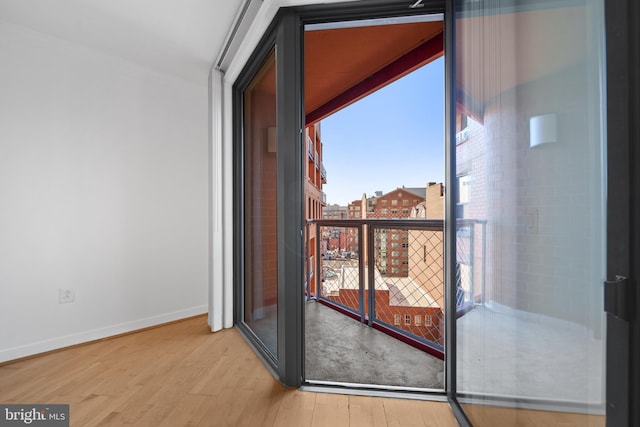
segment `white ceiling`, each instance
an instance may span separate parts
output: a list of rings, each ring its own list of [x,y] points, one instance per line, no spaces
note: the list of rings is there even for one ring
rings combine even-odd
[[[209,70],[219,54],[243,0],[0,0],[0,19],[100,51],[129,60],[153,69],[205,84]]]

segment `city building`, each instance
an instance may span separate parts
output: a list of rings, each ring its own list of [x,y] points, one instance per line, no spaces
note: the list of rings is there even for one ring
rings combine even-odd
[[[434,230],[396,229],[382,228],[377,231],[374,244],[375,270],[375,303],[377,320],[404,331],[439,348],[444,344],[444,248],[443,227]],[[433,217],[441,220],[443,216],[444,186],[440,183],[429,183],[426,188],[399,188],[386,194],[378,192],[372,197],[363,196],[361,200],[349,204],[348,211],[352,219],[426,219],[427,209]],[[323,282],[325,296],[345,307],[358,307],[359,284],[356,267],[352,264],[346,264],[333,271],[333,277]],[[350,228],[349,239],[357,241],[357,229]],[[361,248],[364,255],[362,262],[366,263],[367,248]],[[366,282],[364,301],[368,298],[369,286]]]
[[[340,206],[336,204],[328,205],[324,206],[322,213],[322,219],[340,220],[348,218],[348,206]]]
[[[374,197],[363,196],[360,201],[355,201],[348,205],[350,218],[375,219],[402,219],[409,218],[414,207],[425,200],[425,188],[409,188],[401,187],[384,194],[378,191]],[[392,277],[408,277],[408,234],[406,230],[392,230],[383,230],[376,236],[375,249],[376,264],[382,275]]]
[[[322,160],[322,150],[323,146],[321,138],[321,126],[319,122],[305,128],[305,176],[304,193],[306,201],[305,216],[306,220],[323,218],[323,211],[326,201],[326,196],[322,189],[322,185],[326,183],[326,170]],[[316,234],[315,225],[311,224],[307,229],[308,235],[306,236],[308,243],[307,247],[309,252],[306,258],[306,267],[309,272],[305,276],[309,282],[310,293],[315,294],[317,276],[314,272],[316,256]],[[324,253],[327,247],[326,240],[323,239],[320,249],[320,254]]]
[[[349,242],[349,229],[345,227],[336,227],[324,227],[321,245],[321,253],[326,254],[328,251],[332,253],[340,253],[353,251],[357,251],[357,245],[354,247],[353,242]],[[348,219],[348,207],[335,204],[326,206],[323,209],[323,219],[328,220],[343,220]]]

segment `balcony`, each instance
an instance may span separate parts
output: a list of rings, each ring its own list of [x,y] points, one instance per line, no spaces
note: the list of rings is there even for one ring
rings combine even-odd
[[[314,151],[313,143],[310,137],[308,135],[307,137],[307,146],[308,156],[311,161],[314,161],[315,157],[314,156],[315,149]]]
[[[306,250],[321,255],[307,261],[315,275],[308,274],[305,286],[307,301],[305,307],[305,378],[310,384],[355,385],[359,388],[434,391],[444,391],[444,321],[448,304],[444,304],[444,222],[440,220],[420,220],[349,219],[343,220],[313,220],[306,224],[315,246]],[[522,396],[545,410],[561,410],[599,405],[603,398],[601,384],[592,378],[601,378],[603,367],[601,336],[598,329],[557,317],[536,314],[497,303],[492,292],[491,270],[485,274],[488,255],[487,222],[483,220],[458,220],[456,228],[455,307],[457,343],[467,349],[457,359],[459,387],[471,396]],[[477,349],[508,349],[507,353],[483,355]],[[554,349],[553,364],[548,357],[549,347]],[[596,373],[594,377],[584,376],[585,371]],[[491,374],[492,381],[485,381],[486,372]],[[520,377],[528,379],[524,382],[513,380]]]
[[[305,284],[307,297],[359,322],[437,358],[444,359],[444,220],[397,220],[370,219],[366,220],[312,220],[308,222],[307,235],[314,236],[315,248],[308,248],[308,253],[322,254],[308,261],[307,272],[321,272],[314,275],[308,274]],[[462,315],[483,299],[484,266],[483,262],[485,223],[481,221],[458,222],[457,240],[458,262],[456,270],[456,312]]]

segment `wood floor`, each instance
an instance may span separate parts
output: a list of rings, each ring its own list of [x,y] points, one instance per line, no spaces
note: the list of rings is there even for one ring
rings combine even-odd
[[[208,331],[205,316],[191,319],[138,333],[74,348],[6,365],[0,367],[0,403],[69,403],[71,426],[277,426],[364,426],[426,426],[439,427],[458,426],[447,403],[315,393],[283,388],[267,371],[236,330],[226,330],[213,334]]]
[[[525,409],[503,408],[480,405],[463,405],[465,411],[469,419],[475,427],[584,427],[606,427],[606,422],[605,417],[600,415],[592,415],[542,411]]]
[[[45,404],[70,404],[71,426],[249,426],[253,427],[276,426],[363,426],[418,426],[445,427],[458,426],[447,403],[316,393],[285,388],[271,376],[238,332],[234,329],[210,334],[204,315],[138,333],[98,342],[0,366],[0,403]],[[580,426],[601,427],[605,425],[604,417],[466,405],[469,417],[477,427],[576,427]]]

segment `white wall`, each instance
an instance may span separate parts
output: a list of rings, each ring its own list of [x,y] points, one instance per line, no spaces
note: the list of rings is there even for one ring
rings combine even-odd
[[[201,313],[207,312],[208,254],[208,92],[206,80],[199,85],[154,72],[131,63],[0,21],[0,362],[56,348]],[[58,288],[74,288],[75,303],[58,304]]]

